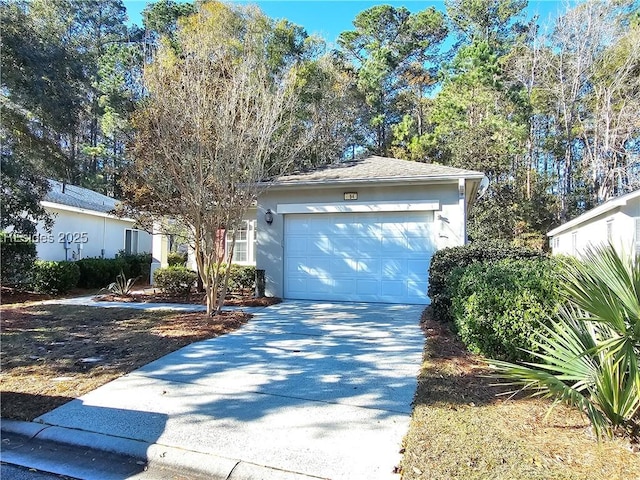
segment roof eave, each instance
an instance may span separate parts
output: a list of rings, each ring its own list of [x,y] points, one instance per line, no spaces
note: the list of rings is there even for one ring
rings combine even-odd
[[[598,216],[606,214],[613,210],[626,205],[631,198],[627,198],[621,197],[617,199],[614,199],[587,212],[563,224],[548,232],[546,236],[551,237],[572,229],[585,222]]]
[[[44,207],[53,208],[60,210],[89,215],[95,216],[103,218],[107,218],[131,222],[135,223],[137,220],[126,217],[119,217],[115,215],[105,212],[89,209],[72,206],[55,202],[47,201],[44,200],[39,203]]]
[[[466,174],[435,175],[427,176],[393,177],[370,178],[362,179],[346,178],[348,179],[328,179],[297,181],[293,180],[281,182],[277,181],[269,182],[263,182],[262,184],[272,189],[277,188],[292,188],[304,186],[315,187],[324,187],[334,185],[369,185],[374,184],[399,185],[432,183],[457,182],[460,178],[474,180],[479,180],[483,178],[484,174],[480,173],[470,172]]]

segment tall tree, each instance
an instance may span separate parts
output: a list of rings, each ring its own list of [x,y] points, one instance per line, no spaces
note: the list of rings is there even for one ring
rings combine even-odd
[[[564,221],[570,216],[638,185],[637,173],[632,170],[638,137],[640,118],[638,111],[638,68],[639,63],[638,30],[631,22],[630,12],[638,11],[638,1],[609,2],[600,0],[590,0],[569,10],[557,20],[551,32],[540,40],[532,54],[539,64],[534,81],[535,107],[540,118],[546,120],[547,132],[541,140],[541,148],[549,157],[558,178],[557,193],[561,201],[560,220]]]
[[[510,47],[519,37],[527,32],[530,27],[524,23],[524,12],[529,0],[445,0],[447,15],[454,31],[458,36],[463,44],[467,45],[476,42],[485,42],[494,52],[502,54],[507,53]]]
[[[233,254],[233,241],[225,259],[219,256],[217,238],[222,228],[234,239],[247,210],[256,200],[265,179],[284,171],[309,138],[307,130],[297,120],[299,96],[296,86],[296,61],[287,61],[275,67],[268,62],[269,53],[266,47],[273,38],[273,24],[256,9],[233,7],[217,2],[207,2],[200,5],[197,13],[179,23],[173,41],[162,40],[152,63],[146,67],[144,77],[147,95],[135,116],[136,135],[133,145],[134,164],[125,180],[129,206],[158,220],[167,215],[172,216],[190,231],[196,259],[207,297],[207,313],[212,314],[221,310],[225,296],[227,277],[222,267],[224,260],[229,264]]]
[[[2,213],[1,228],[12,227],[21,233],[34,233],[36,220],[46,219],[50,221],[39,203],[48,189],[47,176],[62,176],[71,164],[65,150],[64,141],[78,125],[77,119],[82,99],[76,88],[82,77],[81,68],[61,38],[48,22],[37,22],[30,13],[30,5],[25,2],[0,2],[0,17],[2,21],[2,64],[1,113],[3,121],[1,126],[2,196],[0,204]]]
[[[398,107],[399,96],[403,92],[413,91],[416,99],[421,100],[429,88],[433,86],[440,45],[448,34],[443,14],[432,7],[412,15],[405,7],[396,8],[387,4],[373,7],[358,14],[353,22],[355,30],[341,33],[337,41],[345,57],[354,62],[357,74],[358,88],[362,93],[368,108],[367,119],[370,129],[369,149],[378,154],[388,154],[392,141],[391,126],[399,122],[403,116]],[[417,123],[421,121],[420,109],[418,100],[414,114],[417,118]]]

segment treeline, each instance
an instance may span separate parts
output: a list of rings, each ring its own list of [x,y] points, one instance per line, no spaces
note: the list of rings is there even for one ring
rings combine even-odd
[[[307,168],[356,156],[375,154],[485,171],[491,185],[471,212],[470,237],[542,247],[547,229],[608,199],[640,187],[640,9],[637,0],[588,0],[570,8],[548,25],[526,18],[526,0],[445,0],[443,11],[431,8],[411,13],[407,8],[379,5],[359,13],[353,21],[353,30],[341,33],[335,50],[287,20],[273,20],[255,13],[255,7],[228,6],[248,10],[269,30],[266,63],[274,73],[286,65],[296,72],[299,132],[313,132],[313,141],[304,143],[291,169]],[[2,19],[2,227],[12,226],[26,233],[44,213],[36,204],[46,190],[45,177],[52,177],[116,196],[122,195],[120,178],[129,166],[136,111],[144,110],[146,92],[142,80],[146,66],[153,64],[160,48],[171,47],[180,55],[180,42],[176,35],[204,5],[161,0],[144,8],[142,28],[126,26],[126,12],[121,0],[5,0],[0,3]]]

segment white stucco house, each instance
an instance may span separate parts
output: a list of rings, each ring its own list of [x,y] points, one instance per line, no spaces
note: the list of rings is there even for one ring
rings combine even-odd
[[[431,164],[374,156],[365,159],[333,165],[311,172],[284,176],[275,180],[258,200],[256,267],[265,270],[267,295],[292,299],[427,304],[428,272],[431,256],[440,248],[463,245],[467,242],[466,224],[468,208],[475,197],[484,173]]]
[[[126,218],[120,218],[110,213],[117,205],[118,200],[84,188],[50,180],[50,190],[41,203],[47,212],[52,215],[54,222],[51,232],[47,232],[42,223],[38,224],[35,239],[38,258],[44,260],[77,260],[81,258],[95,257],[112,258],[121,250],[131,253],[152,252],[152,239],[149,233],[136,229],[135,220]]]
[[[466,221],[468,209],[476,197],[484,173],[438,165],[374,156],[359,160],[332,165],[315,171],[284,176],[266,184],[255,210],[251,209],[245,220],[245,229],[237,238],[233,263],[254,264],[265,271],[267,295],[290,299],[427,304],[428,272],[431,256],[439,249],[467,243]],[[154,235],[153,257],[160,260],[156,266],[166,266],[167,242]]]
[[[640,189],[622,196],[610,200],[596,207],[548,232],[551,249],[553,254],[564,254],[578,257],[590,246],[596,246],[610,242],[622,251],[630,253],[640,254]]]

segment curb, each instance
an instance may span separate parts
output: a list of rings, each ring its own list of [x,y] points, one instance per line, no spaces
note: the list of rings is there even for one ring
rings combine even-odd
[[[4,433],[18,435],[27,439],[46,442],[64,447],[86,448],[96,451],[136,458],[146,463],[149,471],[158,470],[168,470],[197,478],[207,478],[213,480],[317,480],[321,478],[300,473],[287,471],[210,454],[163,445],[69,428],[31,422],[2,419],[0,430]],[[16,464],[28,467],[35,465],[23,465],[30,461],[19,455],[14,458]],[[11,463],[11,456],[3,452],[3,461]]]

